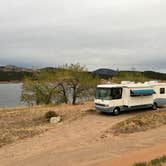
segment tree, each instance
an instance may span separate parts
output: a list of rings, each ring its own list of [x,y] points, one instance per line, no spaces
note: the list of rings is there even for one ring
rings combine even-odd
[[[91,96],[94,94],[94,90],[96,86],[99,81],[98,77],[94,76],[93,76],[86,70],[84,66],[80,66],[80,64],[73,64],[69,65],[65,65],[55,70],[41,72],[37,74],[33,77],[33,79],[28,78],[24,80],[23,86],[22,97],[22,101],[26,102],[30,104],[49,104],[66,103],[70,102],[75,105],[78,98],[80,99]]]
[[[28,79],[27,79],[23,84],[21,100],[28,103],[29,104],[33,105],[34,104],[38,104],[36,105],[43,104],[51,104],[53,99],[54,94],[55,96],[56,91],[55,87],[53,85],[43,82],[39,81],[35,81]]]
[[[99,78],[96,76],[92,76],[92,74],[87,71],[85,67],[86,66],[82,66],[78,63],[76,64],[64,65],[62,69],[63,69],[62,72],[61,77],[63,81],[62,82],[63,86],[70,90],[68,91],[67,92],[69,97],[69,95],[71,96],[72,104],[76,104],[76,101],[79,97],[80,99],[83,98],[88,97],[94,95],[94,92],[95,88],[99,81]]]
[[[52,78],[53,76],[54,75],[48,72],[43,72],[41,73],[37,73],[39,74],[35,75],[35,79],[33,78],[26,78],[23,83],[21,99],[21,101],[26,102],[30,105],[37,104],[35,105],[44,104],[55,104],[63,102],[67,102],[64,99],[64,95],[61,95],[60,92],[60,88],[59,83]]]

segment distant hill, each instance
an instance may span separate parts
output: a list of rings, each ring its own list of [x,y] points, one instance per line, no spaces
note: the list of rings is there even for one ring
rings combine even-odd
[[[25,77],[26,76],[32,76],[34,72],[34,70],[20,67],[9,65],[5,66],[0,66],[0,80],[1,82],[5,82],[8,81],[6,82],[18,81],[22,81]]]
[[[113,82],[120,82],[125,80],[130,81],[139,82],[143,82],[153,80],[157,80],[166,81],[166,75],[165,73],[161,73],[152,71],[119,71],[116,76],[113,77]]]
[[[97,75],[98,75],[102,78],[107,78],[115,76],[117,73],[115,70],[103,68],[99,68],[101,69],[98,69],[92,72],[92,74]]]
[[[33,72],[34,70],[26,68],[9,65],[5,65],[7,66],[0,66],[0,71],[7,72],[11,71],[10,72],[12,71],[15,72]]]
[[[58,68],[50,67],[44,67],[46,68],[37,69],[40,71],[54,71]]]
[[[144,75],[147,77],[154,79],[162,80],[166,80],[166,74],[164,73],[157,72],[151,71],[144,71]]]
[[[126,80],[128,79],[132,81],[132,79],[139,79],[137,80],[141,79],[146,80],[150,79],[157,80],[166,80],[166,73],[162,73],[153,71],[118,71],[118,72],[114,70],[110,69],[100,68],[102,69],[98,69],[92,72],[92,74],[96,74],[100,76],[100,78],[105,78],[103,79],[111,78],[113,78],[111,77],[116,78],[124,80],[126,79]]]
[[[130,80],[142,81],[150,79],[157,80],[166,80],[166,74],[153,71],[143,71],[145,72],[139,71],[118,71],[118,72],[114,70],[105,68],[100,68],[96,70],[88,73],[92,73],[93,75],[97,75],[101,78],[105,79],[112,78],[117,82],[121,80]],[[10,82],[15,81],[21,81],[27,76],[33,76],[33,74],[37,72],[50,71],[55,71],[59,69],[57,68],[51,67],[47,67],[35,70],[33,69],[26,68],[9,65],[5,66],[0,66],[0,81],[6,81]]]

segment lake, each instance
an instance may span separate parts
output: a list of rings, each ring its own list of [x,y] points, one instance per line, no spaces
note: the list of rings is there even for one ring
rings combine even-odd
[[[22,83],[0,83],[0,108],[5,107],[13,107],[27,105],[25,104],[20,102],[21,93],[22,89]],[[79,97],[77,101],[82,101],[93,100],[94,97],[93,96],[91,97],[84,97],[83,99],[79,99]],[[71,97],[69,99],[71,102]]]
[[[20,106],[24,104],[20,102],[20,99],[22,87],[22,83],[1,83],[0,86],[0,107],[11,107]]]

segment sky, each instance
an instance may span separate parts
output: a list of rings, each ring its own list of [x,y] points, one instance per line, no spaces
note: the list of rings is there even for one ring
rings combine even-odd
[[[90,71],[99,68],[107,68],[125,70],[153,70],[162,72],[166,72],[166,0],[0,0],[0,65],[9,65],[7,64],[29,67],[42,67],[51,66],[55,67],[67,63],[79,63],[86,66]]]

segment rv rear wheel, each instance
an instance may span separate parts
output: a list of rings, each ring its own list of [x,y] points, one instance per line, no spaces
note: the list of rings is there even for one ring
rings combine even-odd
[[[119,109],[118,107],[114,109],[113,112],[114,115],[119,115],[120,113],[120,107]]]
[[[157,108],[157,103],[154,103],[152,107],[153,110],[156,110]]]

